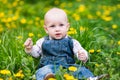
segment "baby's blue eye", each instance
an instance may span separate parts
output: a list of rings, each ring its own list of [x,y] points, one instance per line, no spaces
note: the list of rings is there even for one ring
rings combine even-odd
[[[64,26],[64,24],[60,24],[60,26]]]
[[[51,25],[50,27],[55,27],[55,25]]]

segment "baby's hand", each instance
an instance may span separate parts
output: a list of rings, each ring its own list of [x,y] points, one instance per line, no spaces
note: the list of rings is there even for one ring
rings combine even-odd
[[[87,60],[87,57],[85,53],[85,51],[81,50],[79,51],[78,52],[78,59],[84,62],[88,61]]]
[[[25,52],[28,53],[30,53],[33,46],[33,43],[31,38],[28,38],[25,42],[24,44],[25,48]]]

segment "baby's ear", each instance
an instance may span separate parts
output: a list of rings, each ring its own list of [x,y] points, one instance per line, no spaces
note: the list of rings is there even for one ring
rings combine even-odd
[[[47,34],[48,32],[47,27],[48,26],[44,25],[44,29]]]
[[[70,24],[71,23],[67,23],[67,28],[69,31]]]

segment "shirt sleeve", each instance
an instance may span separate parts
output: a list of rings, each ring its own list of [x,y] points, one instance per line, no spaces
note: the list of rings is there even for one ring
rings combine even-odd
[[[32,50],[30,54],[31,55],[36,58],[40,56],[42,53],[42,44],[44,40],[44,38],[41,38],[41,40],[40,38],[32,48]]]
[[[73,51],[74,53],[77,57],[78,59],[78,52],[79,50],[84,52],[86,56],[87,60],[88,58],[88,53],[87,52],[81,45],[77,40],[73,39]]]

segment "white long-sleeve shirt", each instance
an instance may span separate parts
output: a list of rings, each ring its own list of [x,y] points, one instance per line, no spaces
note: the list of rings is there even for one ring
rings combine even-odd
[[[32,48],[30,55],[32,55],[32,56],[37,58],[38,57],[41,55],[43,55],[42,50],[42,44],[44,40],[44,36],[43,38],[39,39],[36,43]],[[78,55],[78,51],[81,51],[85,53],[87,60],[88,58],[88,53],[87,52],[76,39],[72,39],[73,41],[73,51],[74,53],[77,57],[79,60]],[[51,37],[48,38],[53,39]],[[68,37],[67,35],[65,38]],[[26,53],[28,53],[27,50]]]

